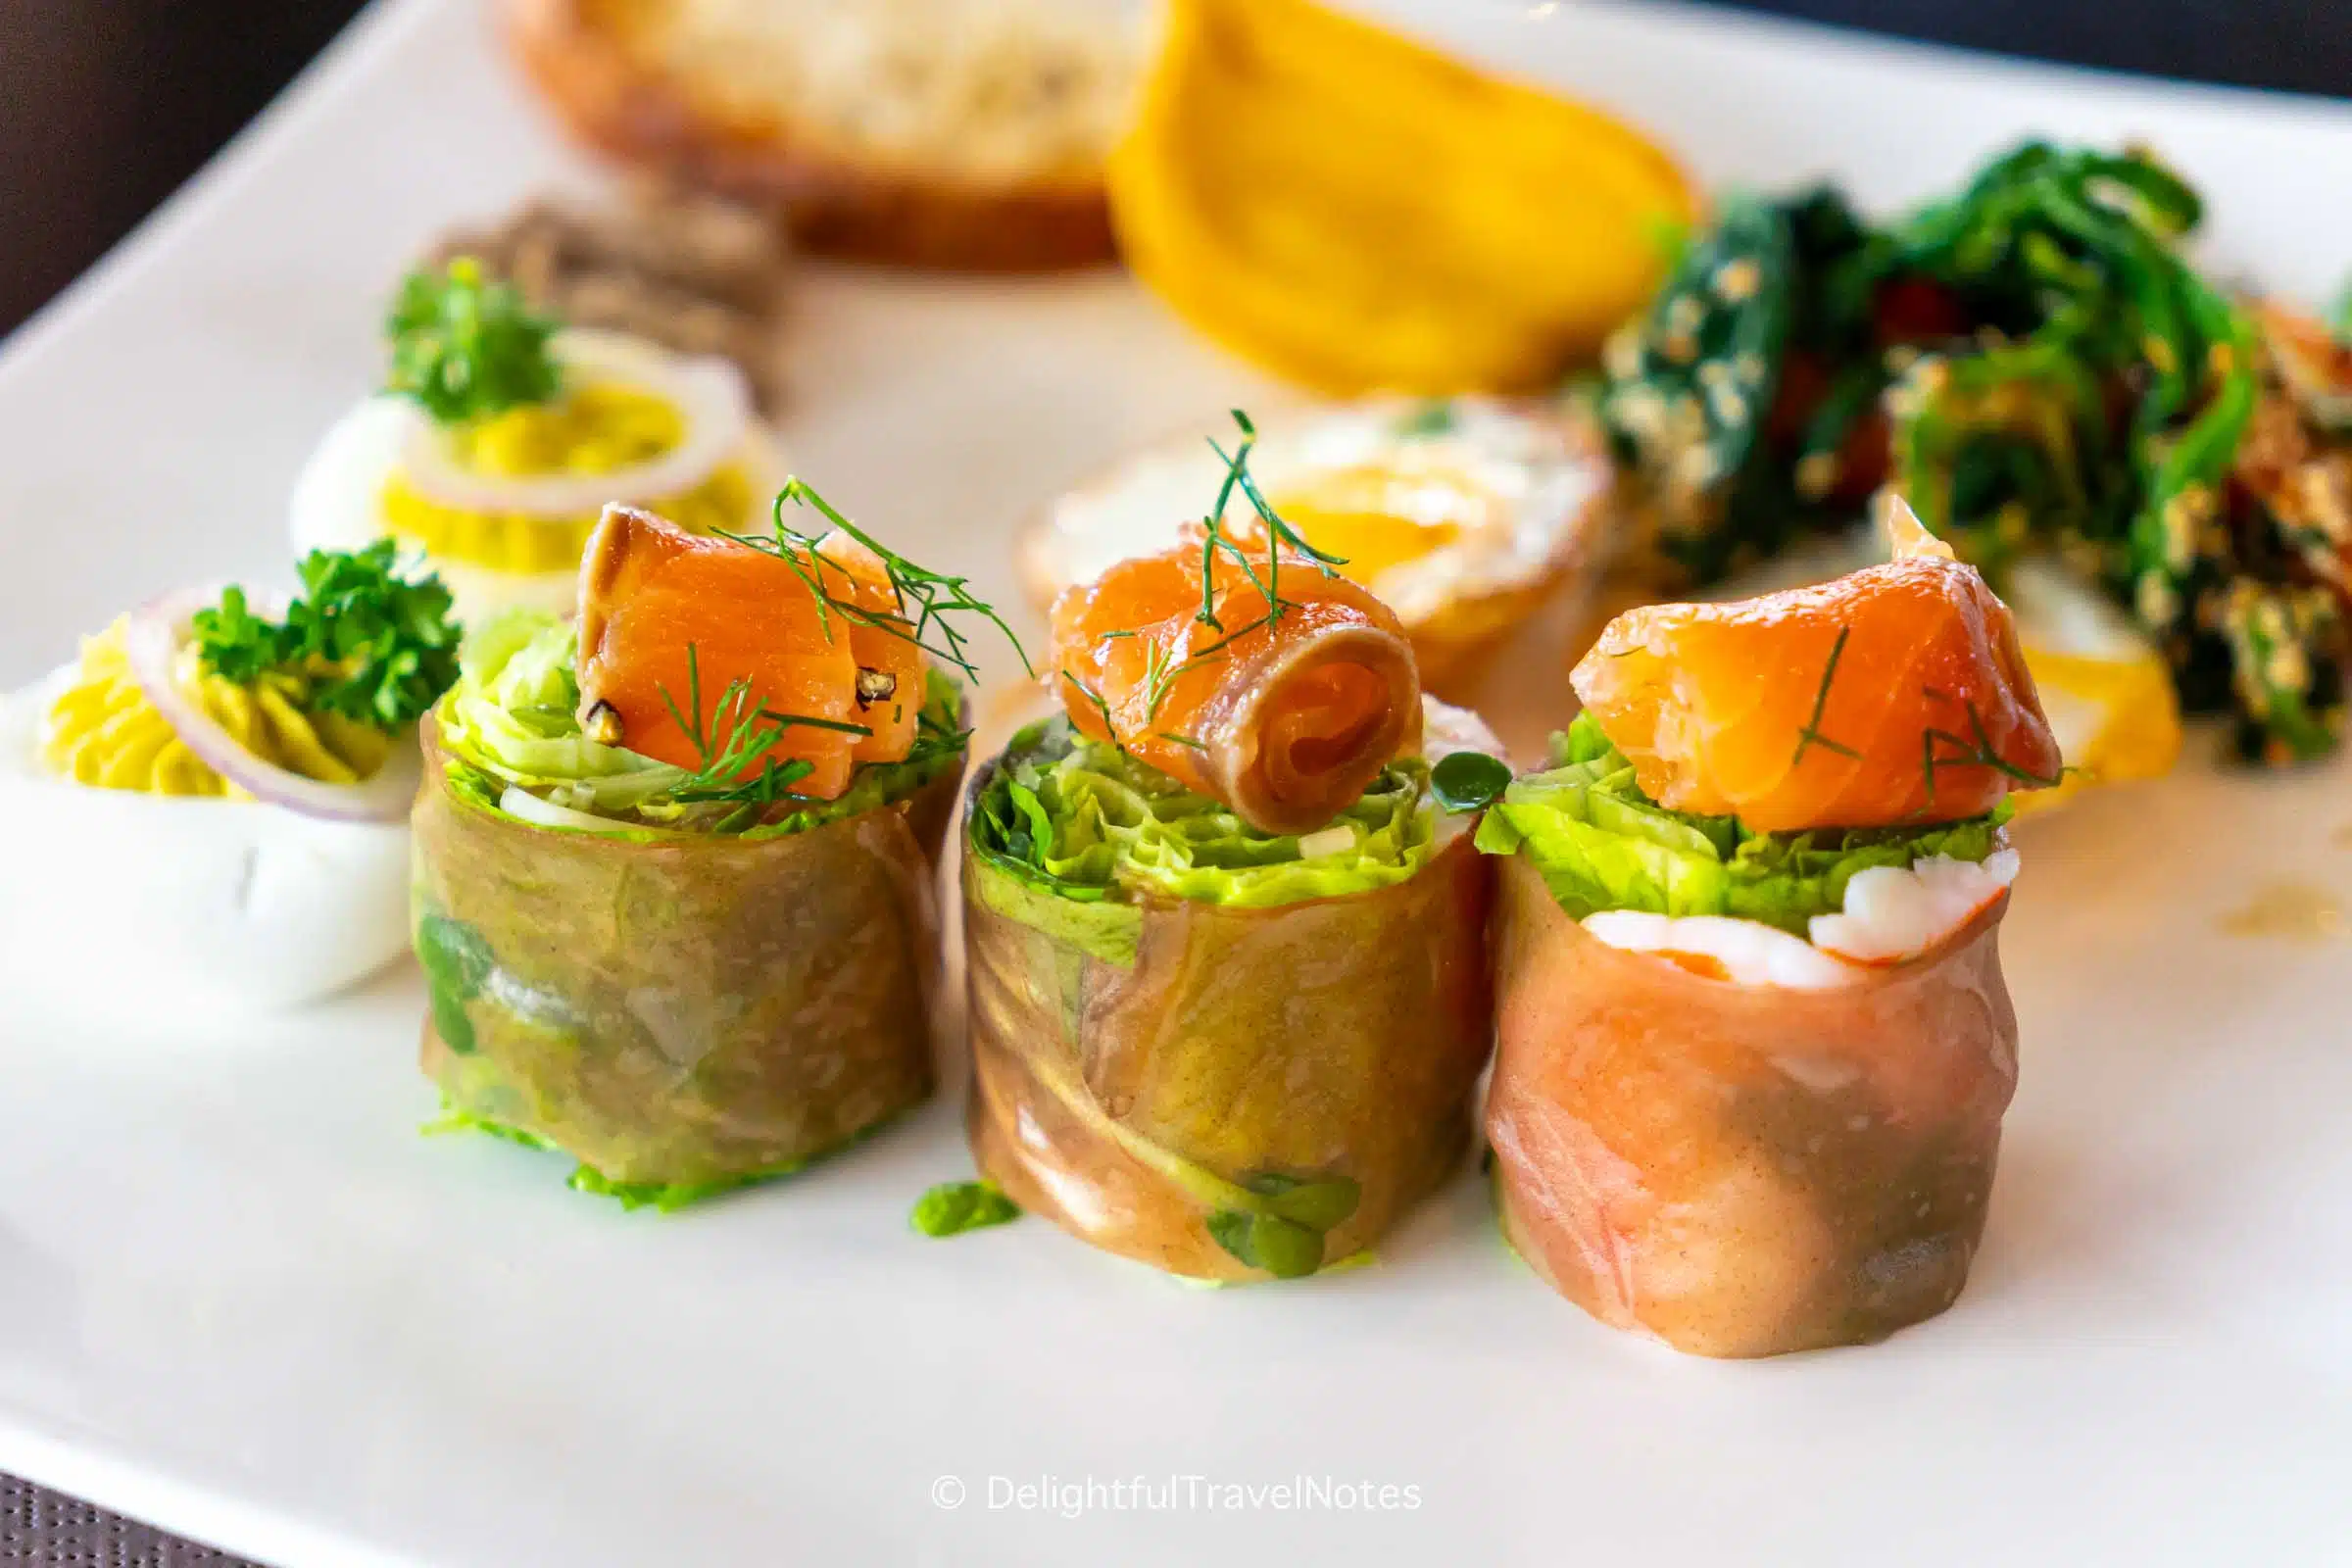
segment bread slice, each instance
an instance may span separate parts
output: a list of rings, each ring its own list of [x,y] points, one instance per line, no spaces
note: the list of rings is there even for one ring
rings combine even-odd
[[[1140,58],[1140,19],[1124,0],[503,0],[508,36],[519,60],[575,136],[625,164],[740,198],[784,202],[797,238],[810,251],[918,265],[993,270],[1026,270],[1088,265],[1113,256],[1101,164],[1122,122]]]

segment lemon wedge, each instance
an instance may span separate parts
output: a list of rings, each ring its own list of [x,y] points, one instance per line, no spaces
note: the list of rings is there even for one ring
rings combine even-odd
[[[2164,776],[2176,764],[2183,743],[2180,713],[2166,660],[2150,638],[2093,587],[2047,561],[2028,560],[2009,571],[2001,588],[2016,616],[2022,650],[2069,771],[2058,787],[2016,795],[2019,811],[2044,810],[2074,796],[2086,785],[2119,783]]]

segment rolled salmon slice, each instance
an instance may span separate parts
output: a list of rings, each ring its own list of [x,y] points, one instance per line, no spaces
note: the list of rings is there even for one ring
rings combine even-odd
[[[792,786],[794,793],[830,800],[846,789],[857,761],[905,757],[923,689],[920,654],[911,644],[821,603],[795,564],[732,540],[693,535],[648,511],[609,506],[586,547],[580,575],[578,674],[581,722],[640,754],[689,770],[704,766],[707,749],[727,741],[722,702],[732,682],[747,683],[738,718],[763,709],[768,723],[801,718],[868,727],[871,737],[802,723],[787,723],[772,746],[748,759],[736,777],[755,776],[766,762],[806,761],[811,770]],[[884,615],[891,596],[877,561],[854,543],[843,549],[830,538],[818,546],[829,595]],[[700,721],[702,744],[678,722],[681,714]]]
[[[1570,681],[1603,729],[1632,761],[1642,790],[1669,808],[1739,818],[1756,831],[1879,827],[1959,819],[1988,811],[2011,790],[2049,786],[2061,777],[2061,757],[2026,664],[2010,612],[1978,573],[1926,532],[1905,504],[1891,497],[1884,514],[1897,559],[1825,584],[1735,603],[1655,605],[1618,616],[1573,672]]]
[[[1277,583],[1282,612],[1271,618],[1268,598],[1239,565],[1220,552],[1208,564],[1216,623],[1202,622],[1202,546],[1198,533],[1169,552],[1120,563],[1096,581],[1064,591],[1052,612],[1054,677],[1074,725],[1095,739],[1113,740],[1132,756],[1223,804],[1260,832],[1300,834],[1322,826],[1357,798],[1388,763],[1419,741],[1422,710],[1418,671],[1397,616],[1359,585],[1322,572],[1304,556],[1285,551]]]

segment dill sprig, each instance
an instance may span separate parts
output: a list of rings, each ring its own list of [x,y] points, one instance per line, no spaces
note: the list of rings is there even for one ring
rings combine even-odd
[[[1928,802],[1934,802],[1938,768],[1986,767],[2030,788],[2051,788],[2063,781],[2070,769],[2062,765],[2052,776],[2040,776],[1998,756],[1976,703],[1965,703],[1972,734],[1965,737],[1942,728],[1931,727],[1923,732],[1923,766]],[[1959,701],[1952,696],[1930,687],[1922,691],[1934,700]],[[1936,751],[1939,744],[1957,748],[1954,754],[1938,757]]]
[[[754,695],[748,678],[730,681],[705,718],[697,645],[687,644],[689,695],[684,710],[664,686],[661,700],[698,754],[699,767],[667,793],[680,804],[732,804],[741,808],[720,824],[720,832],[751,823],[763,808],[782,802],[808,802],[811,798],[793,794],[790,787],[812,771],[812,763],[800,758],[779,764],[770,753],[790,728],[811,728],[868,738],[872,732],[867,726],[833,719],[773,711]]]
[[[971,594],[966,577],[944,574],[919,565],[864,532],[798,476],[793,476],[777,494],[771,511],[772,538],[720,532],[720,536],[782,560],[816,598],[820,626],[831,639],[830,616],[834,613],[901,639],[978,680],[965,636],[948,617],[957,613],[974,613],[994,625],[1013,648],[1031,677],[1037,673],[1019,640],[994,607]],[[870,551],[883,563],[896,612],[877,612],[834,593],[827,576],[828,568],[847,576],[847,569],[823,557],[817,547],[822,537],[801,532],[784,521],[787,503],[812,508],[835,528]],[[938,641],[926,640],[936,630]]]
[[[1124,752],[1125,748],[1119,740],[1116,726],[1113,722],[1108,705],[1099,690],[1082,679],[1073,671],[1065,667],[1061,671],[1062,678],[1090,702],[1102,718],[1106,735],[1113,746]]]
[[[1850,626],[1840,626],[1832,648],[1807,724],[1800,730],[1797,745],[1791,760],[1792,767],[1801,761],[1809,749],[1816,747],[1850,760],[1860,760],[1860,754],[1852,748],[1827,738],[1820,731],[1832,686],[1850,634]]]
[[[441,273],[420,270],[404,279],[385,324],[392,351],[386,389],[415,399],[435,421],[446,424],[491,416],[513,407],[548,402],[559,392],[563,374],[548,346],[560,323],[530,311],[514,285],[487,279],[477,259],[459,256]]]
[[[1222,631],[1214,607],[1213,562],[1219,552],[1226,554],[1268,604],[1268,623],[1278,623],[1284,611],[1294,603],[1283,599],[1279,587],[1282,548],[1286,543],[1309,560],[1326,578],[1336,575],[1333,568],[1348,564],[1346,559],[1312,546],[1271,507],[1247,467],[1258,436],[1254,425],[1244,410],[1229,411],[1244,436],[1230,455],[1213,437],[1207,445],[1227,466],[1214,507],[1203,519],[1202,575],[1202,610],[1195,619]],[[1238,487],[1267,529],[1265,575],[1260,577],[1240,542],[1224,531],[1224,515],[1233,494]]]

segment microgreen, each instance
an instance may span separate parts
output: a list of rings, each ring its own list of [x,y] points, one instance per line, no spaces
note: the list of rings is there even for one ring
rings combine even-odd
[[[994,625],[1011,645],[1030,676],[1036,673],[1021,643],[994,607],[971,594],[967,578],[933,571],[895,552],[858,527],[797,475],[788,479],[773,501],[771,538],[722,532],[723,537],[782,560],[815,595],[821,624],[830,638],[830,616],[836,613],[855,623],[872,627],[910,644],[978,680],[965,636],[949,617],[958,613],[974,614]],[[896,611],[879,612],[834,593],[828,572],[847,573],[841,565],[824,558],[817,548],[821,538],[793,528],[784,520],[787,504],[813,509],[836,529],[873,553],[883,564]],[[938,641],[925,640],[936,630]]]
[[[1461,751],[1441,758],[1431,770],[1432,792],[1446,812],[1458,814],[1483,809],[1500,796],[1512,780],[1510,766],[1496,758],[1476,751]]]
[[[937,1239],[1009,1222],[1020,1217],[1022,1210],[992,1182],[978,1180],[942,1183],[927,1190],[916,1201],[908,1218],[911,1228],[925,1236]]]
[[[1360,1199],[1360,1185],[1346,1176],[1310,1180],[1270,1171],[1243,1179],[1236,1202],[1211,1212],[1204,1224],[1221,1249],[1249,1267],[1261,1269],[1277,1278],[1295,1278],[1314,1274],[1322,1265],[1328,1234],[1354,1213]]]
[[[414,399],[438,422],[449,424],[494,415],[510,408],[547,402],[558,394],[563,376],[548,345],[559,323],[530,311],[514,285],[487,279],[477,259],[460,256],[440,273],[422,270],[411,273],[401,285],[385,325],[392,352],[386,389]]]
[[[420,717],[458,678],[461,628],[449,618],[451,597],[437,577],[406,578],[395,567],[395,542],[386,538],[358,553],[313,551],[297,566],[302,588],[280,621],[256,615],[241,588],[228,587],[218,606],[195,612],[191,626],[202,667],[236,684],[250,686],[267,674],[292,676],[304,685],[306,706],[391,732]]]

